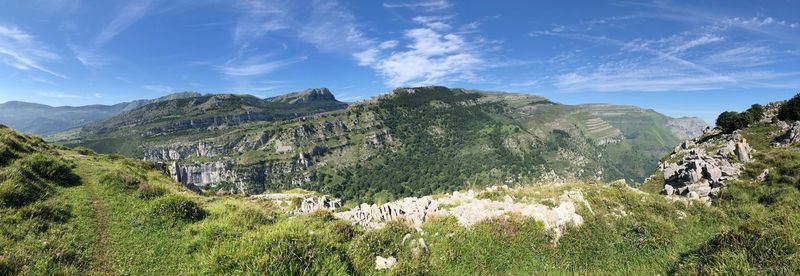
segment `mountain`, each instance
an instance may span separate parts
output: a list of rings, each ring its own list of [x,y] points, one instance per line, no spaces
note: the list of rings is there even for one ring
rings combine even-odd
[[[85,148],[69,148],[48,145],[41,138],[18,133],[0,124],[0,275],[111,275],[122,274],[147,275],[316,275],[320,274],[347,275],[527,275],[531,274],[674,275],[728,274],[743,275],[797,275],[800,271],[800,230],[798,213],[800,168],[800,113],[793,119],[781,118],[787,102],[768,105],[761,116],[729,133],[717,127],[683,143],[664,156],[655,175],[637,190],[623,181],[551,183],[522,182],[512,187],[500,185],[507,180],[499,175],[488,188],[465,187],[451,193],[436,193],[365,205],[356,200],[343,201],[324,194],[295,189],[246,197],[190,190],[167,175],[160,164],[115,155],[99,154]],[[443,109],[447,103],[484,108],[496,115],[496,108],[482,104],[500,101],[519,108],[533,105],[536,109],[569,108],[569,112],[551,118],[569,117],[570,112],[601,115],[618,123],[644,117],[659,118],[646,110],[616,106],[564,107],[535,96],[447,90],[440,88],[417,88],[397,91],[373,102],[413,114],[423,102]],[[586,125],[600,133],[616,133],[594,119]],[[431,118],[453,119],[444,111]],[[800,95],[796,97],[794,110],[800,110]],[[636,109],[643,114],[619,115]],[[411,92],[426,99],[406,98]],[[457,115],[473,116],[474,109]],[[447,101],[447,94],[460,100]],[[330,115],[338,110],[313,116]]]
[[[21,132],[32,133],[40,135],[48,135],[67,130],[81,127],[87,124],[103,120],[124,112],[132,110],[149,103],[156,101],[198,96],[199,93],[185,92],[170,95],[154,100],[140,100],[112,105],[93,105],[73,107],[69,106],[54,107],[41,104],[13,101],[0,104],[0,122],[9,126]]]
[[[204,189],[253,194],[298,187],[369,202],[405,196],[445,192],[471,186],[487,186],[501,179],[506,183],[626,179],[633,182],[642,182],[655,167],[659,159],[680,141],[669,127],[670,118],[653,111],[628,106],[596,105],[568,106],[533,95],[476,91],[441,87],[398,88],[391,93],[349,106],[337,101],[327,89],[313,89],[262,100],[248,95],[214,95],[157,102],[85,127],[77,140],[64,143],[168,164],[174,178],[187,185],[196,185]]]

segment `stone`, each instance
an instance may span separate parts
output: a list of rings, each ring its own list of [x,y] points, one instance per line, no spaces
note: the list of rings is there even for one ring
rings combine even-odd
[[[750,153],[752,150],[750,146],[745,142],[747,141],[743,141],[736,144],[736,147],[735,152],[738,159],[743,162],[749,162],[750,160]]]
[[[390,269],[396,265],[397,261],[395,257],[391,256],[390,255],[387,259],[381,256],[376,256],[375,265],[375,269],[378,270],[383,270]]]
[[[669,196],[673,195],[675,191],[675,189],[670,185],[665,185],[663,190],[663,194]]]
[[[766,179],[770,172],[768,169],[764,169],[756,178],[757,181],[762,182],[766,181]]]

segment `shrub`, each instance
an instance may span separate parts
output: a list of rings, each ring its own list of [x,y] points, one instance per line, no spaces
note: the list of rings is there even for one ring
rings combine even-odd
[[[5,172],[5,176],[0,176],[0,179],[5,179],[0,184],[0,201],[4,207],[20,207],[44,198],[48,196],[51,189],[46,183],[40,180],[33,180],[26,176],[25,173],[16,168],[11,168]]]
[[[177,219],[190,222],[198,221],[202,219],[206,216],[206,212],[195,202],[184,196],[176,194],[171,194],[158,199],[153,203],[153,212],[157,215],[165,217],[169,219]]]
[[[716,121],[716,125],[723,130],[724,133],[731,133],[736,130],[745,128],[761,120],[763,117],[764,107],[758,104],[754,104],[747,110],[741,113],[730,111],[723,112],[718,117]]]
[[[259,226],[263,225],[267,225],[273,223],[276,219],[275,215],[271,212],[268,213],[257,209],[248,207],[243,209],[239,210],[235,216],[236,223],[250,230],[254,229]]]
[[[376,256],[397,256],[402,250],[402,238],[407,234],[413,233],[414,230],[401,222],[397,221],[393,221],[386,224],[384,228],[371,230],[356,238],[351,242],[347,253],[355,269],[362,274],[371,274],[374,270]]]
[[[141,199],[151,199],[162,196],[166,193],[166,189],[165,189],[161,187],[149,185],[147,182],[141,182],[137,191],[137,196]]]
[[[716,122],[717,127],[721,128],[723,132],[727,133],[731,133],[737,129],[741,128],[739,118],[739,113],[731,111],[727,111],[720,114],[717,119]]]
[[[139,187],[140,182],[139,178],[126,171],[121,170],[114,170],[103,172],[99,177],[99,182],[102,184],[122,188],[131,189]]]
[[[79,183],[79,177],[73,173],[71,165],[61,158],[43,154],[37,153],[28,156],[18,161],[15,165],[25,170],[28,170],[40,178],[50,181],[59,186],[71,186]]]
[[[800,92],[780,107],[778,114],[778,118],[782,120],[788,120],[795,121],[800,120]]]
[[[96,152],[93,150],[92,149],[80,146],[78,147],[73,148],[73,150],[80,154],[90,156],[96,155]]]
[[[20,217],[27,220],[32,224],[34,229],[40,232],[44,232],[48,230],[51,223],[64,223],[68,221],[72,215],[70,207],[53,201],[39,201],[24,207],[19,210]]]

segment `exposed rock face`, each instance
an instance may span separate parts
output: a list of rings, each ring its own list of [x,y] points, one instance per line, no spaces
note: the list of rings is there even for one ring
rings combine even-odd
[[[330,162],[340,164],[346,161],[339,158],[328,160],[357,149],[364,158],[380,150],[387,150],[398,143],[386,129],[382,129],[376,123],[376,115],[370,112],[364,112],[360,114],[336,120],[312,123],[300,119],[297,123],[281,129],[204,139],[194,142],[183,142],[163,143],[144,146],[144,159],[149,161],[175,163],[170,169],[174,179],[184,184],[194,184],[203,189],[215,189],[222,188],[231,193],[257,194],[269,190],[278,190],[296,187],[312,181],[313,173],[316,166]],[[273,159],[250,161],[244,164],[230,157],[241,153],[259,151],[274,153]],[[353,131],[364,133],[362,141],[352,145],[347,144]],[[216,161],[203,161],[209,158]],[[198,157],[200,161],[191,161]],[[352,159],[346,162],[357,162]]]
[[[668,124],[673,134],[680,140],[686,140],[694,138],[699,136],[703,134],[704,130],[709,127],[705,121],[700,118],[694,117],[684,117],[670,120]]]
[[[794,143],[800,141],[800,121],[797,121],[790,125],[786,123],[786,125],[784,134],[776,139],[776,145],[786,145]]]
[[[665,184],[662,193],[668,196],[681,196],[708,202],[718,195],[721,189],[725,186],[724,181],[739,176],[744,162],[750,161],[752,149],[745,139],[737,132],[730,134],[719,134],[717,130],[700,137],[686,141],[674,150],[669,158],[676,161],[670,162],[669,160],[660,164],[660,169],[664,176]]]
[[[554,232],[556,241],[568,225],[582,225],[584,219],[576,213],[576,204],[582,204],[591,210],[591,208],[580,190],[566,192],[559,197],[560,204],[555,207],[550,207],[536,203],[532,204],[515,202],[513,198],[507,196],[501,201],[477,198],[476,193],[471,190],[465,193],[458,192],[436,199],[430,196],[420,198],[412,197],[380,205],[370,204],[364,204],[352,210],[333,214],[339,218],[349,220],[354,224],[372,228],[381,228],[386,222],[401,218],[406,220],[419,229],[422,223],[435,216],[454,216],[461,225],[468,226],[487,219],[504,216],[509,213],[517,213],[525,217],[529,217],[543,222],[545,229]],[[491,187],[486,190],[498,189],[495,187]]]
[[[301,201],[301,205],[297,211],[299,213],[310,213],[319,210],[325,210],[334,211],[338,208],[342,206],[342,201],[339,199],[333,198],[326,196],[322,196],[318,197],[306,197]]]

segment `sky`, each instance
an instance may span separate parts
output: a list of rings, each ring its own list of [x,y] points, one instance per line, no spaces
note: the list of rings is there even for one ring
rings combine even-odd
[[[390,91],[395,87],[438,85],[496,91],[521,92],[541,95],[566,104],[593,103],[633,104],[674,116],[698,116],[711,123],[722,110],[745,110],[749,105],[790,98],[800,91],[800,1],[635,1],[498,1],[398,0],[368,1],[344,0],[307,1],[237,0],[0,0],[0,102],[19,100],[58,106],[67,105],[109,104],[163,96],[174,92],[239,93],[267,97],[312,87],[328,87],[340,100],[354,102]]]

